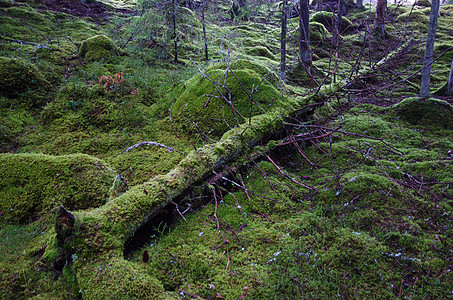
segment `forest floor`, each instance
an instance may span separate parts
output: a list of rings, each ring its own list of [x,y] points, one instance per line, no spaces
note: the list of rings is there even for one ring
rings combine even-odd
[[[331,15],[311,12],[313,76],[297,66],[297,18],[288,20],[288,69],[286,85],[279,80],[279,5],[256,1],[256,11],[248,11],[248,17],[231,19],[226,2],[219,1],[205,13],[210,62],[204,63],[204,41],[200,9],[177,8],[178,62],[175,58],[171,11],[163,2],[103,1],[88,3],[77,1],[0,1],[0,272],[0,299],[136,299],[334,299],[450,299],[453,294],[453,98],[442,96],[453,56],[453,5],[441,6],[432,77],[432,98],[417,98],[429,8],[389,4],[385,39],[372,34],[374,9],[351,10],[344,21],[338,54],[332,48]],[[63,243],[52,209],[61,204],[74,215],[78,236]],[[167,179],[185,175],[200,179],[170,198],[181,182]],[[248,137],[254,142],[235,153],[235,142]],[[216,158],[215,168],[206,174],[196,173]],[[258,129],[260,124],[270,124],[266,130]],[[162,181],[169,190],[158,187]]]

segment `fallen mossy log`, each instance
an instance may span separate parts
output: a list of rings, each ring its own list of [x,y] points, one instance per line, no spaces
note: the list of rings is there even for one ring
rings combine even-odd
[[[207,145],[187,155],[175,168],[165,175],[158,175],[143,184],[135,186],[123,194],[99,208],[83,211],[68,212],[62,207],[56,208],[56,228],[60,257],[66,262],[66,266],[59,266],[71,270],[74,278],[73,287],[84,297],[89,299],[110,298],[143,298],[152,299],[165,298],[164,288],[158,280],[146,272],[140,264],[128,261],[124,257],[125,243],[135,232],[154,218],[162,208],[182,195],[192,187],[201,182],[204,177],[232,161],[236,156],[284,126],[284,116],[298,116],[301,112],[300,107],[312,103],[323,103],[328,97],[344,88],[349,82],[340,82],[323,88],[287,108],[252,117],[250,121],[230,130],[223,135],[219,142]],[[358,76],[363,76],[366,71]]]

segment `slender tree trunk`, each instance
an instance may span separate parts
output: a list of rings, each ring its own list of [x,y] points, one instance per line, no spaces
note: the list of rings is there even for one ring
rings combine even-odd
[[[435,35],[437,27],[438,16],[440,1],[438,0],[432,0],[432,4],[431,8],[430,19],[428,27],[428,31],[425,52],[424,56],[423,67],[421,75],[421,82],[420,97],[428,97],[429,95],[430,79],[431,67],[433,60],[433,53],[434,49]]]
[[[174,62],[177,62],[178,60],[178,40],[176,32],[176,0],[172,0],[173,11],[172,14],[173,31],[174,47]]]
[[[338,54],[340,38],[340,34],[342,17],[343,8],[344,4],[344,0],[338,0],[337,18],[336,19],[334,28],[333,33],[333,41],[332,39],[333,46],[332,44],[334,51],[335,49],[335,61],[333,75],[333,82],[336,82],[336,77],[338,65]]]
[[[382,38],[386,37],[385,36],[385,18],[387,10],[387,0],[377,0],[377,3],[375,17],[375,32]]]
[[[447,96],[453,96],[453,59],[452,61],[451,68],[449,76],[448,81]]]
[[[299,21],[299,58],[300,62],[306,66],[310,66],[311,61],[310,46],[309,18],[309,0],[300,0]]]
[[[364,7],[363,4],[363,0],[357,0],[356,3],[356,7],[359,8],[363,8]]]
[[[202,23],[203,35],[204,43],[205,59],[206,63],[209,59],[208,54],[208,48],[206,32],[205,19],[205,12],[208,0],[203,0],[202,15]]]
[[[283,0],[282,12],[281,21],[281,63],[280,67],[281,79],[284,83],[286,80],[286,45],[287,25],[287,0]]]
[[[332,37],[333,43],[333,48],[336,50],[339,44],[339,40],[341,28],[342,15],[344,3],[344,0],[338,0],[338,5],[337,14],[334,26],[333,33],[333,39]]]

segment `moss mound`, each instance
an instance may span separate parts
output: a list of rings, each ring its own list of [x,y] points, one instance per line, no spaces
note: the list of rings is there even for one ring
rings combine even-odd
[[[20,58],[0,57],[0,95],[12,98],[23,97],[28,100],[23,101],[29,106],[36,107],[42,104],[41,102],[44,90],[49,87],[49,83],[47,81],[34,64],[31,63],[26,60]]]
[[[100,61],[114,63],[118,55],[116,47],[110,38],[104,35],[97,35],[84,40],[82,43],[79,50],[80,56],[87,62],[93,62]]]
[[[200,74],[195,75],[188,83],[185,90],[175,103],[172,110],[174,123],[179,131],[198,134],[201,136],[213,135],[218,137],[230,128],[234,127],[238,124],[245,122],[249,116],[264,113],[274,106],[274,102],[281,97],[277,89],[271,85],[266,79],[260,84],[263,78],[259,73],[250,69],[245,68],[233,70],[234,74],[230,71],[226,72],[220,69],[211,69],[205,73],[211,79],[207,79]]]
[[[453,107],[448,103],[444,101],[432,98],[425,99],[413,97],[411,98],[407,98],[393,106],[392,110],[404,120],[416,125],[430,125],[439,126],[446,129],[453,129]]]
[[[322,41],[331,36],[324,24],[317,22],[310,22],[309,26],[310,28],[310,42],[317,42]]]
[[[254,47],[246,48],[245,51],[247,54],[255,56],[259,56],[266,57],[270,59],[275,60],[276,59],[274,54],[266,47],[262,46],[256,46],[258,47]]]
[[[108,196],[108,192],[115,174],[102,160],[98,160],[87,155],[81,154],[62,156],[54,156],[39,154],[0,154],[0,171],[2,175],[0,179],[0,209],[3,213],[0,217],[0,221],[8,223],[23,223],[44,216],[49,215],[52,208],[60,204],[71,209],[84,209],[99,206],[105,203]]]
[[[79,288],[83,298],[88,299],[162,299],[164,294],[164,290],[160,282],[151,275],[145,272],[142,264],[135,263],[119,258],[110,258],[104,261],[91,262],[83,266],[78,267],[78,260],[75,264],[75,269],[77,269],[77,280]],[[112,278],[118,279],[112,281]]]
[[[335,24],[335,20],[336,18],[335,14],[331,12],[322,11],[318,12],[317,12],[310,17],[310,23],[315,22],[323,24],[330,32],[332,32]],[[340,32],[344,33],[351,29],[353,25],[351,21],[347,18],[343,16],[341,21],[340,28]]]

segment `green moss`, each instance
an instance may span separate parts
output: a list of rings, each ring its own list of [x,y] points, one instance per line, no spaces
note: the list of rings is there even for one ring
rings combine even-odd
[[[0,84],[1,86],[0,95],[16,98],[17,97],[21,98],[13,102],[16,104],[23,105],[27,107],[38,107],[43,104],[44,92],[50,88],[50,85],[41,73],[35,66],[35,65],[23,59],[4,57],[0,57]]]
[[[79,55],[87,62],[93,62],[100,61],[108,63],[112,63],[116,62],[118,54],[116,47],[110,38],[104,35],[97,35],[84,40],[82,43],[79,50]]]
[[[77,281],[80,291],[81,297],[91,299],[139,299],[162,299],[164,296],[164,291],[159,281],[154,278],[151,274],[147,274],[144,270],[143,265],[120,258],[115,257],[111,257],[107,259],[84,262],[77,261],[73,264],[76,271]],[[119,280],[111,280],[116,277]]]
[[[415,29],[420,30],[424,32],[426,32],[426,24],[428,24],[429,20],[430,8],[425,8],[427,9],[417,9],[406,12],[401,14],[397,16],[396,20],[403,23],[408,22]]]
[[[321,12],[317,12],[310,16],[310,23],[313,22],[319,23],[324,25],[330,32],[332,32],[334,27],[335,22],[335,16],[332,12],[320,11]],[[341,22],[340,26],[340,30],[343,34],[349,30],[351,30],[353,25],[351,21],[347,18],[343,16]]]
[[[249,54],[249,55],[266,57],[270,59],[275,60],[276,58],[274,54],[267,48],[262,46],[256,46],[258,47],[247,48],[245,49],[245,53]]]
[[[54,235],[51,235],[46,243],[45,251],[41,258],[44,262],[46,262],[49,266],[60,256],[60,252],[58,248],[56,237],[56,234],[52,234]]]
[[[271,109],[276,105],[275,101],[281,97],[276,89],[265,81],[259,85],[262,79],[260,75],[254,71],[249,69],[235,69],[234,72],[237,78],[229,71],[227,79],[223,70],[215,69],[207,71],[207,75],[211,80],[206,79],[202,75],[198,74],[193,77],[187,85],[185,90],[172,107],[173,120],[180,131],[198,135],[200,139],[204,139],[208,136],[219,136],[227,130],[247,121],[250,116],[263,113]],[[227,102],[231,101],[231,105]],[[225,84],[226,87],[221,87]]]
[[[0,180],[0,210],[4,212],[0,217],[3,222],[12,223],[25,222],[42,217],[49,216],[52,208],[60,204],[70,209],[84,209],[101,205],[105,203],[114,173],[110,171],[104,162],[89,156],[80,154],[57,157],[39,154],[0,154],[0,168],[3,175]]]
[[[392,110],[404,120],[413,124],[429,126],[438,126],[447,129],[452,129],[453,119],[453,110],[450,104],[444,101],[431,98],[427,99],[415,98],[407,98],[393,106]]]
[[[428,0],[417,0],[415,3],[416,6],[425,7],[431,7],[431,2]]]
[[[325,26],[325,25],[319,22],[313,21],[309,23],[310,29],[310,42],[312,43],[316,43],[316,44],[329,38],[331,34],[329,32]]]

